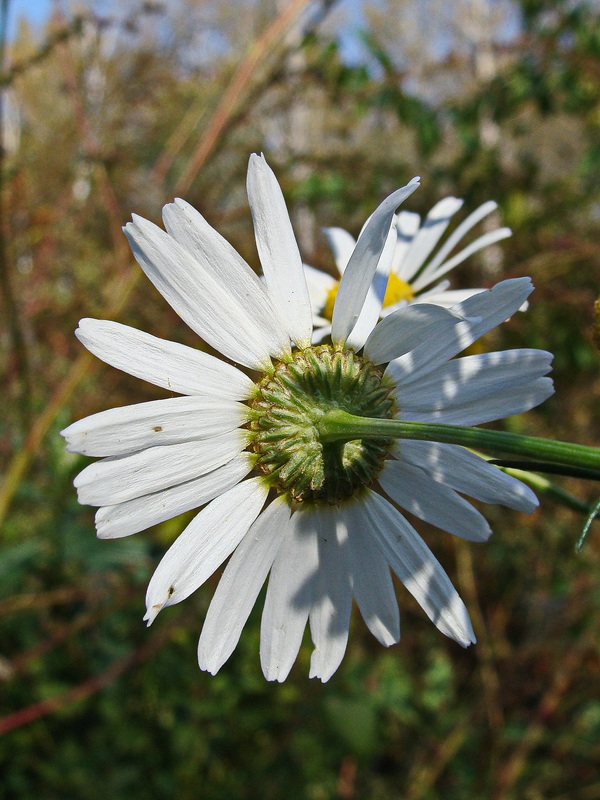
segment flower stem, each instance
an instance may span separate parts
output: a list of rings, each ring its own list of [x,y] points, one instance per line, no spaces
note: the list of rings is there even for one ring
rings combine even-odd
[[[535,461],[530,459],[520,460],[497,458],[492,457],[487,459],[493,464],[503,469],[510,469],[518,471],[526,471],[534,473],[541,473],[559,475],[565,477],[573,477],[588,480],[595,480],[600,481],[600,470],[596,470],[587,468],[570,466],[542,461]]]
[[[394,438],[447,443],[538,459],[560,464],[600,470],[600,449],[592,447],[513,433],[470,427],[389,419],[369,418],[352,415],[339,408],[325,413],[317,422],[319,436],[323,442],[369,438]]]
[[[576,552],[579,552],[582,548],[590,528],[593,522],[598,516],[600,513],[600,500],[599,498],[592,508],[587,518],[581,533],[575,547]]]

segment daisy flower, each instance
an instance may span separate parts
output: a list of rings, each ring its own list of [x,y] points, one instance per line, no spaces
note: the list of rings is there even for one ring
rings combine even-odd
[[[402,211],[394,215],[383,256],[380,260],[367,300],[379,306],[382,317],[408,304],[429,303],[448,308],[483,290],[479,288],[451,291],[449,280],[443,278],[454,268],[474,253],[510,236],[511,229],[504,227],[484,233],[458,252],[451,256],[459,243],[470,230],[498,207],[493,200],[485,203],[467,217],[435,252],[436,248],[455,214],[462,208],[463,200],[453,197],[445,197],[430,210],[422,225],[420,215],[409,211]],[[314,331],[313,342],[320,341],[330,334],[332,315],[339,284],[356,244],[352,235],[341,227],[324,228],[340,278],[304,264],[313,314]]]
[[[80,502],[96,506],[97,535],[106,540],[130,535],[194,508],[202,508],[163,556],[150,581],[146,597],[148,625],[166,607],[182,601],[199,588],[229,557],[202,627],[198,653],[200,668],[215,674],[232,653],[263,585],[268,581],[261,622],[260,659],[266,679],[284,681],[296,658],[308,622],[314,646],[309,674],[326,682],[341,662],[347,643],[353,599],[372,634],[386,647],[400,640],[399,611],[391,575],[395,573],[439,630],[465,647],[475,640],[467,610],[440,563],[399,508],[458,537],[481,542],[491,534],[486,520],[462,495],[528,512],[538,503],[529,488],[460,446],[412,441],[368,438],[329,443],[319,436],[319,420],[333,408],[364,417],[431,421],[475,425],[530,409],[550,395],[549,354],[535,350],[514,350],[454,359],[459,352],[518,309],[532,289],[529,279],[508,280],[449,309],[423,304],[401,308],[378,323],[380,309],[365,302],[396,208],[418,185],[417,179],[390,195],[372,215],[354,249],[338,291],[333,314],[332,345],[312,345],[313,322],[304,269],[279,184],[263,157],[250,157],[247,188],[264,280],[260,280],[234,249],[188,204],[179,199],[162,210],[166,231],[137,216],[124,228],[136,259],[160,293],[190,327],[228,361],[112,321],[83,319],[76,333],[81,342],[104,362],[180,396],[102,411],[72,424],[63,432],[69,451],[99,458],[75,478]]]

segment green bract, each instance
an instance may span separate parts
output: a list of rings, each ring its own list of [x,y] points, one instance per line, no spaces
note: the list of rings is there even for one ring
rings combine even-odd
[[[392,440],[382,438],[357,439],[350,441],[322,442],[315,423],[328,412],[339,409],[360,417],[391,419],[396,413],[391,384],[373,364],[358,356],[352,350],[336,351],[326,345],[307,348],[296,353],[291,363],[280,363],[273,373],[259,382],[252,406],[255,415],[249,427],[256,433],[252,447],[259,456],[258,465],[278,491],[288,493],[297,502],[322,500],[334,504],[353,495],[355,491],[372,483],[382,468]]]

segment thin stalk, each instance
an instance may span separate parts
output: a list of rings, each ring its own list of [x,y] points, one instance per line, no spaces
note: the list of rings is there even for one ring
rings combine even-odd
[[[581,533],[575,547],[576,552],[579,552],[582,548],[590,528],[593,522],[600,514],[600,499],[593,505],[593,506],[587,518]]]
[[[529,460],[495,459],[489,459],[491,463],[498,467],[520,471],[534,472],[548,474],[559,475],[565,477],[571,477],[589,480],[600,480],[600,470],[595,470],[578,467],[566,467],[562,465]]]
[[[587,503],[574,496],[551,482],[545,477],[534,472],[513,468],[498,466],[502,471],[528,485],[538,493],[561,505],[587,517],[590,512],[591,506]],[[490,463],[494,463],[493,459]]]
[[[355,416],[341,410],[329,411],[319,419],[317,426],[322,442],[367,438],[394,438],[447,443],[521,456],[572,466],[600,470],[600,449],[587,446],[500,431],[469,427],[388,419],[378,419]]]
[[[29,425],[32,405],[29,357],[18,304],[13,287],[12,266],[10,262],[7,243],[8,227],[7,217],[8,205],[5,196],[6,171],[4,141],[5,90],[0,87],[0,294],[2,295],[5,308],[4,315],[6,321],[9,346],[18,382],[18,392],[19,396],[18,409],[21,419],[21,426],[25,431]],[[7,31],[9,7],[9,0],[0,0],[0,73],[5,69]]]

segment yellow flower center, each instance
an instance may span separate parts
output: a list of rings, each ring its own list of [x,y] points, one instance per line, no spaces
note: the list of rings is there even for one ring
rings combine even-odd
[[[383,307],[391,306],[404,300],[408,302],[414,299],[414,293],[410,284],[400,278],[396,275],[392,273],[389,277],[387,286],[383,302]],[[339,282],[338,282],[329,290],[321,315],[326,319],[331,320],[333,315],[333,310],[339,287]]]
[[[414,299],[414,293],[410,284],[392,273],[390,274],[383,302],[383,307],[387,307],[395,304],[403,300],[408,302]]]

